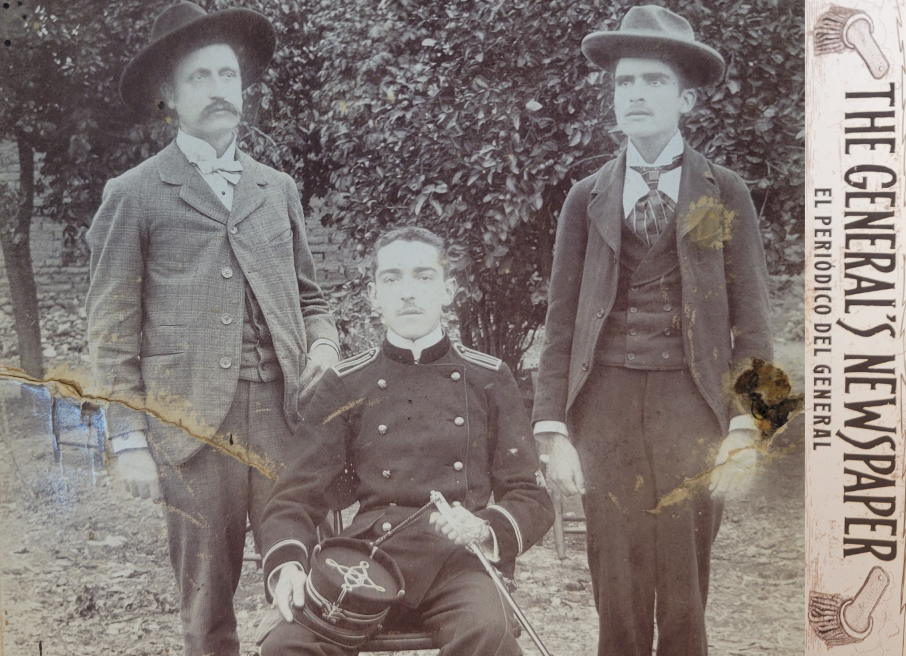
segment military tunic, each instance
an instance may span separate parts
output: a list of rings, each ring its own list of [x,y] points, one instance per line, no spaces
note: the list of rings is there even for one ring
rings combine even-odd
[[[323,377],[296,433],[296,460],[278,482],[265,511],[263,523],[265,580],[281,565],[296,561],[307,570],[309,553],[317,541],[316,528],[335,501],[332,492],[341,482],[351,494],[342,504],[358,499],[361,508],[344,534],[372,541],[392,529],[429,501],[430,491],[439,490],[450,503],[457,501],[490,524],[498,543],[501,569],[511,571],[516,557],[539,540],[553,522],[552,506],[538,469],[538,458],[528,418],[512,373],[502,361],[451,343],[447,337],[423,351],[417,366],[411,352],[388,343],[338,364]],[[404,605],[417,608],[431,588],[461,567],[481,570],[476,558],[431,528],[426,516],[380,545],[397,561],[406,580]]]

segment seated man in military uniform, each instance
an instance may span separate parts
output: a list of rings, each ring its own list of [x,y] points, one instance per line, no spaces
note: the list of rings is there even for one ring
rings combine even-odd
[[[405,580],[405,597],[391,611],[387,624],[407,629],[416,624],[432,633],[442,656],[508,656],[522,653],[512,633],[513,621],[491,578],[464,544],[477,537],[485,554],[504,572],[511,572],[516,557],[537,542],[552,525],[552,507],[541,476],[529,421],[512,373],[503,361],[450,342],[441,325],[442,310],[452,302],[456,284],[450,275],[443,240],[423,228],[407,227],[385,234],[375,245],[369,296],[388,330],[382,345],[339,363],[325,374],[304,414],[296,438],[297,458],[276,485],[263,519],[264,569],[268,599],[273,599],[283,618],[262,643],[262,656],[355,654],[357,650],[332,644],[293,619],[293,609],[306,603],[304,586],[318,527],[332,504],[328,490],[347,477],[361,506],[345,535],[372,541],[393,530],[428,501],[432,490],[440,491],[453,505],[455,527],[437,513],[426,515],[380,545],[398,564]]]

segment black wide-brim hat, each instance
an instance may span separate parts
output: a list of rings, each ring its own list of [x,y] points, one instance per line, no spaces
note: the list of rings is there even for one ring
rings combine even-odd
[[[717,82],[723,75],[725,66],[723,57],[714,49],[697,41],[691,26],[686,19],[662,7],[654,6],[641,6],[630,8],[617,31],[597,31],[586,36],[582,42],[582,53],[593,63],[604,69],[610,69],[621,58],[633,57],[665,60],[678,66],[690,85],[697,87]]]
[[[271,61],[276,45],[276,35],[268,19],[259,13],[248,9],[235,8],[209,13],[193,2],[181,2],[166,9],[158,15],[152,27],[150,43],[128,63],[121,77],[119,88],[122,99],[131,108],[141,115],[167,117],[167,110],[160,92],[160,84],[171,72],[179,58],[198,48],[217,43],[226,43],[234,49],[240,64],[243,90],[260,76]]]

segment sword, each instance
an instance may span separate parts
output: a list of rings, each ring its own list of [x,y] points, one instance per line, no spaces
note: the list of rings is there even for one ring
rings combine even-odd
[[[477,541],[474,540],[466,546],[477,557],[488,573],[499,591],[508,604],[521,626],[529,635],[542,656],[552,656],[530,624],[510,593],[498,570],[486,557]],[[431,491],[430,498],[440,514],[456,529],[458,523],[453,519],[450,506],[439,491]]]

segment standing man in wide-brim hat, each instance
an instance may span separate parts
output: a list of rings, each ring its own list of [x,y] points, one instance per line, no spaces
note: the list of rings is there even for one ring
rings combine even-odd
[[[162,498],[167,506],[169,550],[180,593],[187,656],[240,654],[232,600],[240,575],[248,519],[257,541],[260,515],[299,418],[300,407],[323,372],[339,360],[337,330],[318,282],[306,238],[300,197],[293,179],[251,159],[237,147],[236,133],[241,117],[244,89],[264,72],[276,47],[274,29],[261,14],[240,8],[208,13],[192,2],[181,2],[161,12],[154,24],[149,45],[133,58],[121,76],[120,96],[137,115],[166,118],[179,124],[175,140],[161,152],[108,183],[89,233],[91,283],[87,299],[89,348],[96,392],[113,401],[108,408],[108,445],[119,473],[134,496]]]
[[[588,533],[588,556],[600,624],[599,656],[651,656],[655,621],[658,629],[657,656],[687,656],[707,654],[704,615],[709,582],[710,550],[719,526],[724,494],[739,483],[739,472],[752,464],[758,432],[753,417],[741,414],[730,396],[732,377],[756,358],[771,361],[766,265],[756,214],[748,190],[738,175],[707,160],[683,141],[680,119],[694,108],[697,87],[719,82],[725,67],[720,53],[696,40],[687,20],[660,6],[630,8],[618,30],[593,32],[582,43],[583,54],[593,63],[614,74],[614,105],[618,126],[628,138],[627,147],[595,173],[572,186],[558,222],[543,349],[533,415],[535,435],[550,452],[549,479],[565,494],[583,493]],[[695,477],[718,465],[703,485]]]

